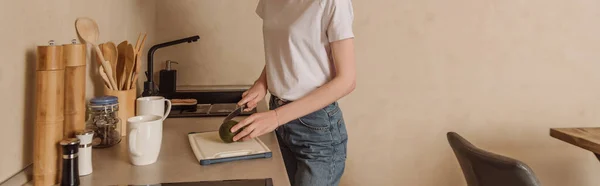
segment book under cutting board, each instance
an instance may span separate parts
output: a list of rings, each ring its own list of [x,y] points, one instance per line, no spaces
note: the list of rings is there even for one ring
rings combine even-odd
[[[211,132],[193,132],[188,134],[189,141],[192,149],[196,157],[201,165],[208,165],[218,163],[261,158],[268,158],[272,157],[272,152],[258,137],[251,140],[231,143],[225,143],[220,139],[218,131],[213,131]]]

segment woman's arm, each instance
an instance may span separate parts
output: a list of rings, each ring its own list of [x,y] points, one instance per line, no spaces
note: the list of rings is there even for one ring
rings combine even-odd
[[[276,109],[278,116],[279,123],[286,123],[297,118],[304,116],[324,107],[336,101],[350,93],[355,89],[355,84],[356,74],[355,67],[354,44],[354,39],[347,39],[331,43],[332,50],[336,72],[335,76],[332,80],[300,99],[283,106]]]
[[[336,73],[332,80],[323,85],[302,98],[271,111],[251,115],[232,128],[232,133],[245,126],[249,126],[234,137],[234,141],[240,140],[243,136],[243,140],[254,138],[272,131],[279,126],[300,117],[304,116],[324,107],[338,100],[353,91],[355,87],[356,74],[354,48],[354,38],[332,42],[331,45]]]

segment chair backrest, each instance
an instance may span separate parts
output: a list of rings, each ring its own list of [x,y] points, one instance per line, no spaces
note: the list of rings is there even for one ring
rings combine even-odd
[[[518,160],[504,156],[485,151],[475,146],[455,132],[448,132],[447,136],[449,143],[452,148],[461,167],[468,186],[541,186],[541,185],[530,167],[524,163]]]

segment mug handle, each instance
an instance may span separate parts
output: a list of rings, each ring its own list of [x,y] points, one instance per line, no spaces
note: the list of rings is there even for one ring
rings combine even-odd
[[[170,113],[172,105],[171,101],[168,99],[164,99],[167,104],[167,107],[164,115],[163,116],[162,120],[164,121],[168,116]]]
[[[142,156],[143,154],[137,151],[136,143],[137,139],[137,133],[138,129],[132,129],[129,134],[129,140],[128,138],[129,144],[129,151],[135,156]]]

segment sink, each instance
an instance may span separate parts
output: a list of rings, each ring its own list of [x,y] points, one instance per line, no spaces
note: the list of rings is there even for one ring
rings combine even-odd
[[[176,92],[160,95],[168,99],[197,99],[197,105],[184,108],[173,108],[168,117],[172,118],[179,117],[206,117],[225,116],[237,108],[237,103],[241,98],[244,91],[248,90],[251,86],[178,86]],[[239,115],[249,115],[256,112],[256,108],[251,111],[243,112]]]
[[[244,91],[248,90],[251,86],[178,86],[176,92],[169,93],[163,96],[169,99],[187,99],[192,98],[197,100],[199,104],[205,104],[228,103],[236,103],[240,100],[242,95]]]

